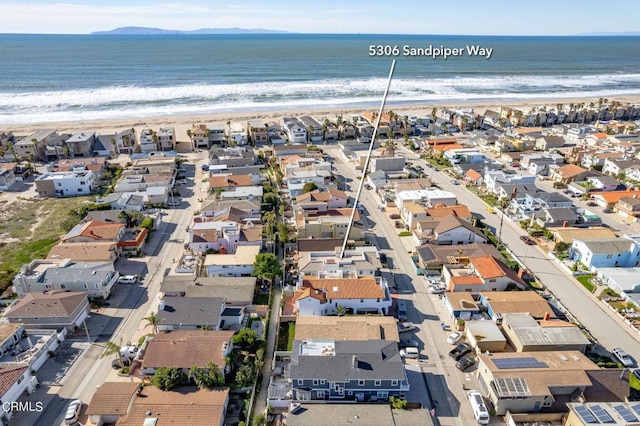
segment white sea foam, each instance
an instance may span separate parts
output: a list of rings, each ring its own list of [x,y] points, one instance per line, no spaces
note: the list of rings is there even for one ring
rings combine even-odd
[[[387,79],[371,78],[361,80],[331,79],[312,81],[247,83],[243,84],[220,84],[180,85],[161,87],[122,86],[91,89],[0,94],[0,124],[140,117],[161,115],[202,114],[227,111],[287,109],[377,104]],[[538,76],[460,77],[421,79],[411,79],[400,76],[393,79],[388,100],[393,103],[506,99],[565,98],[576,97],[608,97],[640,93],[640,74],[604,74],[584,76]]]

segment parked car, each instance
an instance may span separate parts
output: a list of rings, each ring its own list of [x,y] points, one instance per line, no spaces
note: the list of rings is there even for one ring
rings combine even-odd
[[[387,255],[384,253],[380,253],[379,257],[380,259],[381,264],[385,265],[386,263],[387,265]]]
[[[82,407],[82,400],[76,399],[71,402],[68,407],[65,415],[64,422],[68,425],[72,425],[78,422],[80,411]]]
[[[127,284],[135,284],[137,281],[137,276],[135,275],[123,275],[118,278],[118,283]]]
[[[486,209],[488,213],[495,214],[496,212],[494,208],[490,206],[489,205]]]
[[[175,181],[177,182],[175,183],[182,184],[186,184],[189,182],[185,179],[179,179]]]
[[[634,363],[630,356],[621,348],[617,347],[612,350],[613,355],[622,363],[624,367],[631,367],[635,364]]]
[[[606,208],[602,210],[602,213],[608,214],[613,213],[613,210],[608,208]]]
[[[460,182],[456,179],[451,179],[450,182],[451,183],[454,185],[458,185],[459,183]]]
[[[639,381],[640,379],[640,368],[636,368],[638,369],[633,370],[633,374]]]
[[[522,235],[524,236],[520,236],[521,241],[528,245],[536,245],[536,242],[528,236],[526,235]]]
[[[395,213],[394,213],[390,215],[390,218],[393,219],[400,219],[400,215]]]
[[[474,358],[470,356],[465,356],[463,357],[457,361],[456,366],[460,371],[464,371],[475,364],[475,362],[476,362]]]
[[[416,327],[413,323],[407,322],[399,322],[398,325],[398,331],[399,333],[408,332],[412,331],[416,329]]]
[[[587,201],[587,206],[593,207],[598,205],[597,204],[597,203],[593,201],[589,201],[588,203]]]
[[[401,222],[396,220],[394,223],[394,226],[397,228],[403,228],[403,226]]]
[[[447,339],[447,343],[452,344],[457,344],[460,339],[462,338],[462,334],[459,332],[454,332],[450,334]]]
[[[449,352],[449,356],[456,361],[460,360],[461,358],[472,351],[472,346],[468,343],[461,343]]]
[[[413,346],[409,346],[411,347],[406,347],[400,350],[400,356],[403,358],[416,359],[420,358],[419,357],[420,352],[418,348]]]
[[[414,339],[401,339],[398,344],[398,345],[400,348],[411,347],[417,347],[418,345],[418,341]]]
[[[178,201],[168,201],[167,204],[168,206],[172,206],[175,207],[180,206],[180,202]]]
[[[442,294],[446,292],[446,288],[444,286],[437,284],[431,284],[429,288],[431,293],[434,294]]]

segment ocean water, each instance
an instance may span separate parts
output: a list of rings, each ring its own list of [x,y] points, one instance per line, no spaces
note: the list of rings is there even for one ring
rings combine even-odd
[[[4,59],[0,81],[0,124],[142,117],[164,115],[379,105],[392,59],[398,60],[388,99],[389,105],[446,103],[452,106],[457,102],[585,97],[608,97],[640,94],[640,37],[515,37],[325,35],[270,34],[265,35],[120,36],[61,35],[0,35],[0,58]],[[468,55],[441,57],[403,55],[403,46],[461,48],[479,46],[493,50],[490,58]],[[370,45],[398,47],[398,55],[369,56]]]

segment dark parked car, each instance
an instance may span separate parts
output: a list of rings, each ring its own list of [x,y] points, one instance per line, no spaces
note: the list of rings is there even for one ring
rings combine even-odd
[[[587,206],[588,206],[592,207],[597,206],[597,203],[592,201],[588,201],[590,202],[587,202]]]
[[[520,237],[521,241],[528,245],[536,245],[536,242],[528,236],[524,235]]]
[[[392,219],[400,219],[400,215],[395,213],[393,214],[391,214],[390,217]]]
[[[613,210],[608,208],[606,208],[602,210],[602,213],[608,214],[613,213]]]
[[[475,364],[475,362],[476,362],[474,358],[470,356],[465,356],[463,357],[457,361],[456,366],[460,371],[464,371]]]
[[[413,339],[401,339],[398,344],[398,345],[400,348],[411,347],[418,347],[419,345],[417,340]]]
[[[379,257],[380,259],[380,261],[383,265],[387,263],[387,255],[384,253],[380,253]]]
[[[460,360],[461,358],[472,351],[472,348],[470,344],[465,342],[458,345],[453,349],[449,352],[449,356],[456,361]]]

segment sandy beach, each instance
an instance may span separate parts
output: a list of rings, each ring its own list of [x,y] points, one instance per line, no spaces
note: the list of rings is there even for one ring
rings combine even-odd
[[[61,133],[72,133],[80,131],[94,131],[100,134],[106,134],[115,133],[127,128],[134,128],[138,135],[143,128],[175,127],[178,141],[188,141],[187,131],[193,124],[224,125],[229,121],[234,122],[245,122],[250,119],[261,119],[267,122],[276,121],[285,116],[297,116],[310,115],[316,117],[333,117],[337,115],[347,116],[369,110],[377,110],[379,106],[367,108],[335,108],[299,110],[284,110],[267,112],[263,111],[252,111],[210,114],[204,115],[173,115],[139,118],[132,118],[101,120],[54,122],[19,124],[0,124],[0,129],[13,132],[17,136],[26,136],[40,129],[56,129]],[[566,109],[571,103],[576,104],[593,102],[597,107],[598,98],[575,98],[559,99],[551,98],[547,99],[505,101],[502,105],[495,102],[479,104],[475,102],[447,104],[396,105],[384,108],[386,111],[391,110],[400,115],[430,116],[434,107],[440,110],[444,108],[454,109],[461,108],[466,110],[473,109],[474,113],[482,115],[487,109],[499,111],[501,107],[510,107],[517,108],[527,111],[534,107],[556,108],[556,104],[563,104]],[[629,95],[608,99],[623,103],[640,103],[640,96]]]

